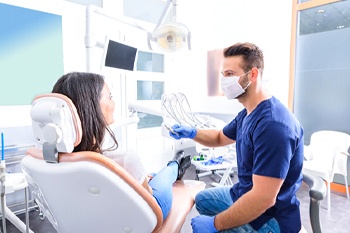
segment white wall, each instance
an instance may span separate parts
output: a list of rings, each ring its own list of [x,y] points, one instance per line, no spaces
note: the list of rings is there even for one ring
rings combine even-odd
[[[169,91],[181,91],[187,95],[195,110],[209,112],[236,113],[242,106],[235,101],[229,101],[222,97],[208,98],[206,92],[206,61],[207,51],[228,46],[236,42],[245,41],[256,43],[265,53],[265,69],[263,79],[271,93],[287,105],[288,101],[288,95],[291,19],[291,11],[292,1],[269,0],[265,1],[255,0],[216,0],[199,2],[195,0],[178,0],[177,20],[184,23],[190,28],[192,36],[192,51],[172,55],[173,63],[166,68],[168,79],[167,87]],[[44,0],[0,0],[0,2],[62,15],[63,19],[64,72],[86,70],[85,45],[85,6],[66,1]],[[120,14],[121,0],[117,3],[113,0],[104,0],[103,5],[108,7],[108,11],[113,12],[113,6],[118,7],[115,11]],[[99,30],[114,32],[110,24],[98,25]],[[146,38],[139,35],[127,38],[131,43]],[[102,54],[97,51],[94,62],[99,68]],[[9,120],[0,118],[0,124],[4,125]]]
[[[85,48],[84,39],[83,35],[85,34],[85,7],[78,4],[71,3],[67,1],[47,0],[0,0],[1,3],[12,5],[55,14],[62,15],[62,22],[64,58],[64,71],[67,72],[75,70],[80,70],[85,69]]]
[[[186,93],[199,110],[212,112],[233,113],[241,108],[240,104],[233,100],[228,101],[225,97],[206,97],[206,51],[226,47],[238,42],[252,42],[256,44],[263,50],[265,58],[265,68],[263,78],[266,88],[287,106],[288,102],[289,68],[290,50],[291,28],[292,1],[287,1],[269,0],[265,1],[257,0],[233,0],[193,1],[179,0],[178,20],[185,23],[191,29],[193,37],[192,44],[193,49],[191,53],[186,53],[183,57],[179,54],[174,55],[175,62],[173,72],[174,85],[178,84],[177,89]]]
[[[2,3],[27,8],[59,15],[62,15],[63,50],[64,64],[64,72],[77,71],[81,71],[85,70],[85,47],[84,43],[85,25],[85,7],[65,1],[43,0],[0,0],[0,3]],[[27,126],[31,124],[29,113],[29,106],[0,106],[0,130],[2,128],[18,126]],[[15,92],[17,90],[13,87]]]
[[[67,72],[79,70],[85,70],[85,47],[84,43],[85,25],[85,7],[65,1],[45,0],[0,0],[0,3],[2,3],[27,8],[59,15],[62,15],[63,50],[64,64],[64,72]],[[29,112],[30,108],[29,104],[24,106],[0,106],[0,131],[4,132],[5,138],[5,145],[15,145],[32,143],[34,139],[31,127],[31,121]],[[12,88],[15,92],[17,87],[7,87]],[[27,77],[23,76],[24,80]]]
[[[166,90],[170,92],[180,91],[186,94],[189,99],[194,111],[234,114],[243,107],[235,101],[229,101],[224,97],[207,97],[206,81],[207,57],[207,51],[228,46],[236,42],[245,41],[256,43],[265,52],[265,69],[263,78],[266,82],[271,93],[287,105],[288,99],[288,93],[291,20],[291,11],[292,1],[269,0],[265,1],[255,0],[213,0],[209,1],[183,0],[178,0],[177,21],[184,23],[190,28],[192,36],[192,51],[185,51],[170,55],[166,69]],[[50,0],[0,0],[0,2],[56,14],[63,15],[64,72],[77,71],[86,71],[85,31],[85,12],[86,6],[80,5],[66,1]],[[0,130],[14,124],[23,125],[31,125],[27,106],[16,108],[14,112],[6,107],[0,106]],[[107,32],[119,38],[126,38],[128,43],[139,43],[144,47],[144,36],[128,36],[127,32],[117,32],[115,25],[107,24],[97,25],[99,31],[103,33]],[[121,12],[122,0],[104,0],[103,5],[108,7],[109,12],[116,12],[119,16]],[[102,56],[101,50],[96,50],[94,59],[95,71],[99,69]],[[133,29],[133,35],[142,35],[137,32]],[[2,114],[8,112],[11,114]]]
[[[192,51],[188,52],[184,51],[176,54],[172,54],[173,62],[167,69],[168,74],[171,78],[167,84],[169,90],[175,92],[180,91],[185,93],[191,100],[198,110],[212,112],[218,111],[226,113],[230,108],[236,110],[241,108],[240,104],[233,101],[228,101],[224,98],[207,98],[206,89],[206,61],[207,51],[229,46],[237,42],[242,42],[246,41],[255,43],[263,50],[265,57],[265,69],[263,78],[266,88],[286,105],[288,105],[289,75],[290,48],[292,17],[292,1],[268,0],[263,1],[259,0],[208,0],[204,1],[190,0],[177,0],[177,21],[186,24],[191,31],[192,41]],[[111,0],[103,0],[103,6],[120,14],[123,4],[121,1]]]

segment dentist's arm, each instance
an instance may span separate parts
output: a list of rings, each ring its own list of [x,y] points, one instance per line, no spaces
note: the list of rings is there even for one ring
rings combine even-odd
[[[277,195],[283,183],[283,180],[276,178],[253,175],[253,180],[254,184],[252,190],[248,192],[241,197],[231,206],[226,210],[214,216],[208,216],[200,215],[192,219],[191,222],[192,229],[194,233],[214,233],[220,231],[237,227],[250,222],[259,216],[275,204]]]
[[[172,126],[172,128],[177,134],[176,134],[169,132],[169,135],[175,139],[188,138],[192,139],[197,142],[205,146],[212,147],[218,147],[228,145],[234,143],[235,141],[230,139],[223,134],[222,130],[208,129],[197,129],[193,127],[190,127],[176,124]]]
[[[170,131],[169,130],[169,135],[174,138],[178,140],[178,139],[187,138],[193,139],[196,137],[197,133],[197,129],[193,127],[190,127],[182,125],[181,125],[176,124],[171,127],[175,133],[173,133]]]
[[[215,216],[214,225],[216,229],[220,231],[225,229],[229,229],[235,227],[248,223],[258,217],[275,204],[278,193],[282,185],[284,180],[276,178],[269,177],[257,175],[253,175],[253,188],[245,194],[238,199],[235,203],[226,210],[222,212]]]

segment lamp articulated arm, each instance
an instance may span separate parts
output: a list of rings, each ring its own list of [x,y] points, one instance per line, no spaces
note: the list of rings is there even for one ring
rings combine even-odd
[[[176,0],[168,0],[160,17],[153,32],[150,32],[141,26],[134,22],[128,21],[124,18],[113,15],[109,12],[104,9],[94,5],[87,6],[86,11],[86,32],[85,41],[87,57],[87,71],[90,71],[91,67],[91,61],[93,54],[93,50],[95,46],[103,47],[105,42],[98,41],[94,33],[93,28],[94,14],[98,14],[119,22],[141,30],[147,32],[147,44],[149,49],[153,52],[152,42],[157,44],[160,49],[167,52],[175,52],[187,46],[189,50],[191,49],[190,40],[190,32],[188,28],[183,24],[176,22],[176,7],[177,5]],[[168,14],[171,9],[171,21],[166,23],[165,24],[165,19]]]

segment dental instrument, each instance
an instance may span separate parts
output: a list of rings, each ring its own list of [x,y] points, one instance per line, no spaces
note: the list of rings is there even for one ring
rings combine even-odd
[[[174,131],[171,127],[166,124],[163,125],[172,133],[176,135],[180,135],[178,133]]]

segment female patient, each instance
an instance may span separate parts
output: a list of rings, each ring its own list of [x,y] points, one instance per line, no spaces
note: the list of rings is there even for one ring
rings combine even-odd
[[[168,216],[172,203],[172,185],[177,179],[181,179],[186,170],[191,165],[190,156],[184,156],[184,152],[179,152],[174,156],[173,160],[149,181],[146,173],[137,154],[131,151],[125,152],[117,150],[118,144],[116,139],[113,133],[108,126],[114,122],[113,114],[115,105],[108,87],[104,80],[103,76],[91,73],[73,72],[62,76],[56,83],[53,88],[52,92],[62,94],[70,98],[76,107],[79,116],[81,120],[83,136],[80,144],[74,148],[74,151],[92,151],[104,154],[112,159],[122,166],[153,195],[162,210],[164,220]],[[110,136],[112,143],[108,143],[107,136]]]

